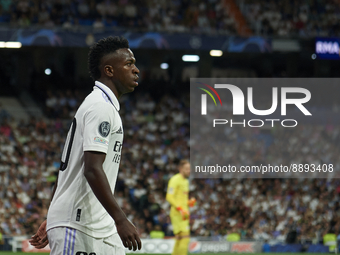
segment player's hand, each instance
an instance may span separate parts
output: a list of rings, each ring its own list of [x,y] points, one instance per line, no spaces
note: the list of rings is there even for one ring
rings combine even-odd
[[[128,219],[125,219],[119,222],[116,222],[117,231],[122,241],[124,246],[130,250],[136,251],[137,249],[140,250],[142,246],[140,238],[136,228]]]
[[[188,206],[191,207],[195,206],[196,204],[196,199],[195,198],[191,198],[188,202]]]
[[[180,206],[176,208],[181,214],[182,215],[182,219],[185,220],[189,219],[189,212],[181,207]]]
[[[32,236],[30,240],[29,241],[31,245],[38,249],[41,249],[45,247],[49,242],[47,236],[46,225],[47,221],[45,220],[40,226],[36,234]]]

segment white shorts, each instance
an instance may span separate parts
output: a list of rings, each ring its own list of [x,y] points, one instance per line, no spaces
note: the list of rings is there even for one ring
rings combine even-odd
[[[47,234],[51,251],[50,255],[125,255],[125,249],[119,236],[117,233],[106,238],[95,238],[88,235],[78,230],[67,227],[58,227],[47,230]]]

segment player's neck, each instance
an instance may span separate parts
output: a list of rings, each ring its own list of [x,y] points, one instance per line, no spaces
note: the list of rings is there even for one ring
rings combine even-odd
[[[179,173],[184,179],[188,179],[183,175],[185,174]]]
[[[97,80],[105,85],[113,92],[117,99],[119,99],[119,98],[121,95],[118,91],[116,87],[110,80],[103,79],[99,79]]]

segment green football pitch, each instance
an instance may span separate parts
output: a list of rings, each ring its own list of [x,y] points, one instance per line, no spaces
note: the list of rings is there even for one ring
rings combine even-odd
[[[15,252],[17,253],[9,252],[0,252],[0,255],[39,255],[44,255],[49,253],[31,253]],[[308,253],[252,253],[252,255],[303,255]],[[233,254],[235,255],[235,253],[192,253],[190,254],[201,255],[226,255]],[[147,254],[143,253],[145,255],[171,255],[169,254]],[[321,255],[329,255],[329,253],[316,253],[314,254]],[[140,254],[142,254],[141,253],[137,253]],[[132,254],[134,253],[129,253]]]

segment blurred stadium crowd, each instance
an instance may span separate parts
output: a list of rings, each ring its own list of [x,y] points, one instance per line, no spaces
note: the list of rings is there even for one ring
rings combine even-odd
[[[51,28],[59,26],[69,29],[76,28],[79,26],[91,26],[97,29],[112,27],[119,27],[153,31],[191,32],[208,32],[212,30],[217,30],[221,33],[235,34],[236,32],[233,19],[227,15],[225,8],[222,5],[222,1],[212,0],[208,2],[201,0],[190,1],[186,0],[176,1],[165,1],[145,0],[141,1],[131,0],[112,1],[108,0],[53,0],[49,1],[29,0],[0,0],[0,22],[12,25],[13,26],[28,27],[32,25],[38,25]]]
[[[256,35],[271,36],[275,35],[280,36],[335,36],[339,36],[340,32],[339,20],[340,16],[340,6],[338,1],[331,0],[321,1],[314,0],[306,1],[299,1],[285,0],[281,1],[253,0],[246,0],[242,1],[239,1],[241,10]]]
[[[34,25],[50,28],[57,27],[62,27],[66,29],[76,29],[80,26],[88,26],[96,29],[113,28],[125,28],[152,31],[185,32],[230,34],[237,35],[237,18],[223,0],[211,0],[207,1],[199,0],[190,1],[186,0],[159,1],[151,0],[138,1],[134,0],[122,0],[118,1],[102,0],[52,0],[48,1],[34,0],[0,0],[0,23],[16,27],[28,27]],[[340,34],[339,20],[340,16],[340,6],[336,0],[319,1],[315,0],[303,1],[284,0],[280,1],[258,0],[235,0],[235,5],[242,13],[253,34],[267,36],[336,36]]]
[[[236,233],[243,240],[271,240],[283,242],[319,243],[325,233],[340,234],[340,203],[339,199],[340,187],[340,179],[223,179],[192,179],[190,183],[190,197],[197,197],[197,204],[191,211],[191,232],[193,236],[207,236],[220,240]],[[184,93],[179,96],[165,95],[159,98],[152,98],[149,94],[137,93],[122,97],[121,104],[121,112],[124,128],[124,142],[121,166],[115,193],[118,202],[130,219],[137,227],[142,237],[149,237],[152,230],[160,227],[166,236],[172,236],[172,231],[169,215],[169,205],[164,198],[169,178],[178,171],[175,166],[179,159],[189,158],[189,94]],[[45,219],[53,185],[59,168],[60,156],[69,126],[74,113],[84,97],[80,92],[75,93],[70,90],[65,93],[59,91],[49,92],[46,101],[46,111],[47,119],[36,119],[32,117],[28,122],[14,120],[4,109],[0,109],[0,158],[0,232],[9,236],[33,234],[41,222]],[[314,138],[320,146],[306,146],[315,148],[317,154],[328,147],[338,156],[339,150],[323,136],[319,136],[319,132],[327,132],[327,127],[312,129],[303,126],[298,132],[290,134],[292,141],[291,146],[301,149],[306,145],[306,136]],[[249,156],[258,157],[264,143],[251,142],[256,135],[236,133],[230,135],[231,139],[236,136],[233,146],[239,143],[248,144],[248,156],[243,157],[237,149],[231,152],[233,161],[242,161]],[[278,160],[281,156],[274,153],[270,156]],[[279,132],[274,132],[270,134],[274,139]]]

